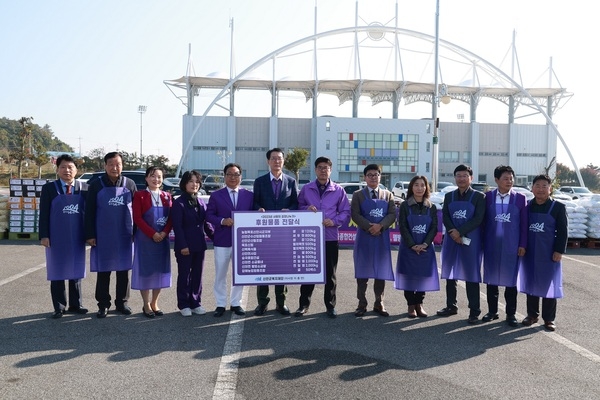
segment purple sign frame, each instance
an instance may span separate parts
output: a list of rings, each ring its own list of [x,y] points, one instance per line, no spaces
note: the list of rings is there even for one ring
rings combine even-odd
[[[322,222],[323,218],[322,212],[295,211],[277,211],[255,212],[241,211],[233,212],[234,221],[232,257],[233,285],[266,285],[321,284],[325,283],[324,251],[324,243],[325,239]]]

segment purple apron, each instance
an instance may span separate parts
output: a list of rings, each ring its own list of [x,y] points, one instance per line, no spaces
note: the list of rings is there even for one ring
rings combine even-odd
[[[419,255],[404,244],[401,239],[400,241],[394,286],[397,289],[411,291],[437,291],[440,289],[438,272],[435,251],[433,246],[429,246],[424,253]],[[415,243],[419,244],[423,243],[427,233],[431,227],[432,219],[429,214],[423,215],[413,214],[411,208],[408,207],[409,213],[407,217],[408,226],[412,237]]]
[[[471,282],[481,282],[481,271],[482,251],[481,234],[480,227],[479,227],[468,233],[467,237],[472,240],[469,245],[458,244],[447,234],[442,245],[441,258],[443,279],[453,279]],[[454,197],[457,191],[452,192],[452,200],[448,206],[451,218],[456,229],[461,226],[474,216],[475,206],[471,201],[475,193],[473,191],[468,201],[454,201]]]
[[[91,247],[90,256],[90,267],[92,272],[124,271],[132,268],[132,255],[133,251],[132,240],[133,229],[132,208],[132,193],[125,187],[126,177],[122,177],[122,187],[106,187],[101,179],[103,188],[97,193],[96,234],[96,246]]]
[[[77,280],[85,277],[85,239],[83,223],[84,199],[79,190],[70,195],[62,194],[58,185],[62,185],[58,179],[54,184],[58,194],[52,201],[49,222],[50,247],[45,249],[46,253],[47,280]]]
[[[562,263],[552,261],[552,255],[554,251],[555,229],[556,222],[550,213],[555,204],[554,200],[547,214],[529,212],[528,215],[529,226],[528,231],[528,246],[519,271],[518,290],[529,295],[547,298],[563,298],[562,275]]]
[[[369,279],[394,280],[392,266],[390,237],[387,231],[378,236],[372,236],[367,232],[358,228],[355,241],[353,254],[356,279]],[[366,217],[371,223],[378,223],[387,215],[388,203],[386,200],[374,199],[369,198],[368,189],[364,189],[365,199],[360,206],[362,215]]]
[[[156,244],[153,239],[144,234],[141,229],[137,229],[134,240],[134,254],[131,287],[133,289],[141,290],[167,288],[171,286],[170,242],[167,238]],[[168,219],[170,207],[159,207],[154,205],[143,214],[143,220],[157,232],[161,232],[164,228]]]
[[[483,282],[487,284],[506,287],[515,287],[517,282],[518,267],[519,263],[518,252],[520,233],[520,210],[516,205],[516,196],[511,193],[507,204],[496,203],[496,191],[494,191],[492,198],[494,203],[489,205],[486,211],[486,220],[484,238],[484,278]]]

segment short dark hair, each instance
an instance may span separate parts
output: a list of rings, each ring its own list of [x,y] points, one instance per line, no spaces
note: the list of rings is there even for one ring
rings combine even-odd
[[[459,164],[454,170],[453,175],[456,175],[457,172],[466,171],[468,172],[470,176],[473,176],[473,171],[471,167],[464,164]]]
[[[329,158],[322,156],[316,159],[314,163],[315,168],[321,163],[325,163],[330,167],[332,166],[332,162]]]
[[[278,147],[271,149],[268,152],[267,150],[266,156],[267,160],[269,160],[271,156],[271,153],[276,152],[280,152],[285,159],[285,154],[283,150],[280,148],[276,148]]]
[[[413,196],[414,196],[413,189],[413,185],[414,185],[416,181],[420,179],[424,181],[425,185],[425,192],[423,196],[424,199],[428,199],[430,196],[430,189],[428,181],[426,177],[422,175],[416,175],[410,180],[408,189],[406,197],[407,199]]]
[[[181,190],[185,193],[187,184],[190,182],[191,178],[195,176],[198,180],[200,183],[200,189],[202,186],[202,174],[199,172],[195,170],[191,170],[183,173],[182,177],[179,183],[179,186]]]
[[[145,176],[146,177],[147,177],[151,176],[154,172],[159,171],[161,171],[164,178],[165,173],[164,169],[162,167],[156,166],[150,166],[146,169]]]
[[[226,165],[225,166],[223,170],[223,173],[226,174],[228,169],[234,167],[238,168],[241,175],[242,171],[242,169],[240,165],[236,163],[229,163]]]
[[[515,177],[515,173],[512,167],[503,165],[499,165],[501,166],[497,166],[494,171],[494,178],[496,179],[500,179],[503,174],[503,173],[507,172],[511,173],[513,177]]]
[[[71,156],[67,154],[61,154],[56,160],[56,167],[58,168],[63,161],[66,162],[73,162],[75,165],[75,161],[72,156]]]
[[[108,161],[109,160],[118,157],[122,158],[121,159],[122,162],[123,160],[123,158],[121,153],[116,151],[112,152],[107,153],[104,157],[104,159],[105,165]]]
[[[540,174],[542,175],[538,175],[533,178],[532,185],[533,185],[539,180],[543,180],[547,182],[547,183],[551,185],[552,184],[552,180],[551,179],[548,175],[544,174]]]
[[[380,169],[379,165],[375,164],[370,164],[366,166],[363,171],[363,174],[366,175],[368,171],[373,170],[377,170],[378,173],[381,173],[381,169]]]

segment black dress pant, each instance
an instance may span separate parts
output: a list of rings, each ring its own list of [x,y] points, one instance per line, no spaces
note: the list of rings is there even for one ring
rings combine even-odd
[[[542,312],[541,314],[542,318],[545,322],[554,321],[556,316],[557,300],[556,298],[542,298]],[[536,317],[536,318],[540,315],[539,310],[539,301],[540,297],[535,296],[527,295],[527,315],[531,317]]]
[[[404,296],[407,302],[407,305],[410,306],[418,305],[423,303],[425,296],[425,292],[421,291],[404,291]]]
[[[515,315],[517,306],[517,287],[506,287],[504,291],[504,296],[506,304],[506,315]],[[494,314],[498,314],[498,309],[499,287],[495,285],[490,285],[488,284],[486,288],[486,293],[489,313]]]
[[[55,312],[64,311],[67,307],[66,285],[64,280],[52,280],[50,283],[50,288],[53,307]],[[76,280],[68,280],[69,290],[69,297],[68,306],[72,308],[77,308],[82,307],[81,288],[81,279]]]
[[[339,245],[338,241],[325,241],[325,259],[326,279],[324,291],[324,303],[328,311],[329,310],[335,308],[336,302],[336,273],[339,254]],[[308,285],[301,285],[300,290],[300,298],[299,302],[300,308],[305,307],[309,307],[311,302],[311,297],[315,287],[313,283]]]
[[[480,306],[479,282],[465,282],[466,287],[466,291],[468,302],[468,306],[470,310],[469,316],[478,317],[481,313]],[[446,279],[446,287],[447,307],[450,308],[457,309],[457,280]]]
[[[95,295],[99,308],[110,308],[111,304],[111,298],[109,290],[110,286],[110,280],[111,272],[98,272],[96,286]],[[116,294],[114,302],[116,308],[119,309],[123,308],[127,303],[130,294],[129,277],[129,270],[123,271],[116,271]]]
[[[267,305],[270,301],[270,297],[268,296],[269,292],[269,285],[257,285],[257,300],[259,305]],[[275,290],[276,302],[277,306],[281,306],[285,305],[285,303],[287,292],[287,286],[283,285],[275,285]]]

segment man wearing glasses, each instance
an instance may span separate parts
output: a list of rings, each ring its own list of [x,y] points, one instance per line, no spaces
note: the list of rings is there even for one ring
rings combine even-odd
[[[253,195],[251,191],[239,187],[243,171],[240,165],[235,163],[229,163],[224,167],[225,187],[211,193],[207,207],[206,216],[207,221],[212,224],[215,229],[213,241],[214,246],[215,272],[214,292],[216,303],[216,308],[213,315],[220,318],[226,311],[227,297],[227,273],[229,268],[232,252],[232,231],[234,224],[232,211],[245,211],[252,210],[253,204]],[[243,286],[232,286],[230,292],[230,310],[237,315],[242,316],[246,314],[240,304],[243,290]]]
[[[318,157],[315,161],[316,180],[305,185],[300,192],[298,201],[300,209],[323,213],[323,222],[325,237],[325,261],[326,279],[324,291],[324,301],[327,311],[327,315],[331,318],[336,318],[337,314],[335,309],[336,301],[336,273],[339,252],[338,239],[338,228],[348,222],[350,218],[350,205],[345,192],[343,188],[330,180],[332,161],[326,157]],[[315,287],[314,283],[300,286],[300,305],[294,316],[301,316],[307,313],[310,305],[312,293]]]
[[[481,280],[481,269],[483,253],[481,226],[484,220],[486,207],[484,194],[471,188],[473,173],[471,167],[461,164],[455,168],[454,175],[457,189],[445,195],[443,209],[443,222],[446,229],[446,234],[443,241],[441,254],[442,272],[441,278],[446,279],[446,307],[436,312],[438,316],[448,316],[457,314],[457,280],[465,281],[468,304],[470,311],[467,323],[474,324],[479,322],[480,306],[479,284]]]
[[[297,188],[295,179],[283,174],[284,156],[283,150],[279,148],[273,148],[266,153],[267,163],[270,169],[269,173],[257,178],[254,183],[254,202],[253,209],[262,212],[269,210],[294,210],[298,209],[298,203]],[[254,311],[254,315],[263,315],[267,310],[270,299],[268,296],[269,290],[268,285],[257,285],[257,295],[258,305]],[[290,310],[285,304],[287,289],[286,285],[275,285],[276,305],[276,310],[283,315],[290,315]]]
[[[385,280],[394,280],[392,268],[390,236],[389,229],[396,219],[396,208],[393,194],[389,191],[379,187],[381,170],[376,163],[365,166],[364,171],[367,187],[353,193],[351,205],[351,217],[358,227],[357,233],[354,245],[354,256],[355,277],[357,281],[357,296],[359,303],[354,315],[358,317],[364,316],[367,310],[366,291],[369,277],[374,279],[374,285],[375,301],[373,311],[382,316],[390,316],[383,303]]]

